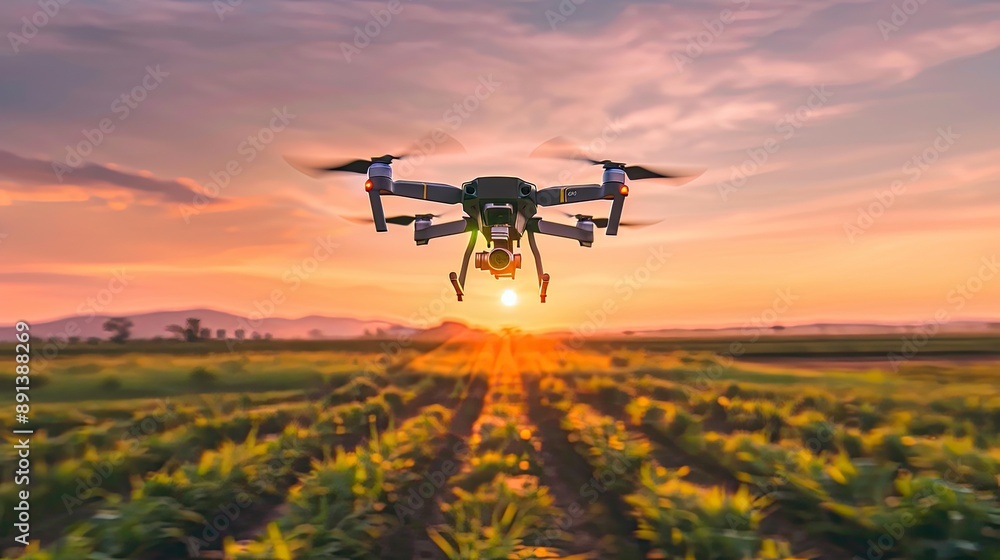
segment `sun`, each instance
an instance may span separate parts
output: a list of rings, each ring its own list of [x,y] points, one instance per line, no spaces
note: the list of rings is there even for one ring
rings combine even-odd
[[[518,296],[513,290],[509,289],[503,292],[501,296],[501,301],[503,305],[508,307],[516,305],[518,301]]]

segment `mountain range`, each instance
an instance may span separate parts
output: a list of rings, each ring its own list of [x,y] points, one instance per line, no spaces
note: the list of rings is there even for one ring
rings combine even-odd
[[[210,309],[193,309],[189,310],[161,311],[129,315],[128,319],[132,321],[131,339],[148,339],[156,337],[170,338],[175,336],[165,329],[170,325],[184,326],[188,318],[199,318],[201,328],[211,329],[211,338],[216,338],[217,329],[225,329],[228,337],[233,337],[237,329],[243,329],[248,339],[255,331],[262,336],[269,334],[278,339],[304,338],[323,339],[359,338],[381,333],[413,334],[415,330],[391,322],[341,317],[309,316],[294,319],[277,317],[259,318],[249,318]],[[111,334],[103,330],[103,325],[112,316],[102,315],[79,315],[44,322],[31,324],[32,339],[59,337],[65,339],[75,335],[84,340],[91,337],[106,338]],[[15,339],[16,332],[14,325],[0,326],[0,341],[10,341]]]
[[[314,315],[297,318],[249,318],[230,313],[208,309],[191,309],[141,313],[127,316],[133,323],[130,337],[134,339],[168,338],[176,336],[166,330],[169,325],[185,326],[188,318],[200,318],[200,327],[210,329],[211,338],[216,338],[217,330],[224,329],[227,337],[234,337],[236,329],[243,329],[248,339],[256,332],[263,336],[268,334],[277,339],[350,339],[376,336],[385,337],[404,336],[411,339],[445,340],[470,331],[483,331],[455,321],[447,321],[427,329],[417,329],[388,321]],[[846,336],[903,335],[927,331],[932,327],[912,324],[840,323],[819,323],[803,325],[706,328],[672,328],[599,332],[595,336],[625,335],[639,337],[674,338],[697,338],[734,337],[756,334],[767,336]],[[79,315],[31,324],[32,339],[79,337],[83,339],[94,337],[105,339],[111,335],[102,328],[111,315]],[[954,321],[938,325],[938,333],[1000,335],[1000,322],[978,321]],[[14,325],[0,326],[0,341],[13,341],[17,332]],[[571,331],[546,332],[550,336],[575,336]]]

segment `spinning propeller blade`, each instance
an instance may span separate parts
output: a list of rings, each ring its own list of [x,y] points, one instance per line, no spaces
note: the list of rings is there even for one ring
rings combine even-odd
[[[656,179],[686,179],[691,180],[703,174],[706,169],[682,168],[663,168],[656,170],[643,166],[626,164],[609,160],[596,160],[586,156],[576,143],[563,137],[555,137],[543,143],[534,149],[528,156],[534,158],[548,158],[581,161],[595,165],[602,165],[605,169],[616,168],[624,170],[629,180]]]
[[[436,130],[422,140],[415,143],[407,150],[399,155],[386,154],[365,159],[358,159],[342,160],[331,163],[321,164],[311,164],[287,157],[284,157],[288,163],[300,171],[311,176],[317,176],[329,172],[346,172],[360,174],[366,174],[371,163],[389,163],[419,154],[425,155],[457,153],[465,153],[465,148],[458,140],[440,130]]]
[[[418,214],[416,215],[405,215],[386,217],[386,223],[395,225],[408,226],[418,219],[424,218],[428,219],[442,217],[444,214]],[[339,216],[344,219],[351,222],[364,225],[368,225],[375,222],[371,217]]]

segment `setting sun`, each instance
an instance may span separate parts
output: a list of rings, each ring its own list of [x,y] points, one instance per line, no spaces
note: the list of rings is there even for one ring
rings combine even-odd
[[[512,306],[516,305],[518,301],[518,297],[516,293],[512,290],[508,289],[509,290],[505,290],[501,296],[501,301],[503,305],[508,306]]]

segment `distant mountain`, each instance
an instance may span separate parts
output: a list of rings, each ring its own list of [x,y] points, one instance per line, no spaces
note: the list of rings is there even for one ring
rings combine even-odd
[[[162,311],[127,315],[134,324],[131,337],[135,339],[146,339],[158,336],[168,338],[173,335],[165,330],[168,325],[184,325],[188,317],[201,318],[201,327],[210,329],[214,339],[217,329],[225,329],[231,338],[237,329],[244,329],[249,339],[254,331],[263,335],[268,332],[276,339],[310,338],[317,339],[334,339],[357,338],[375,334],[380,328],[383,334],[390,336],[394,333],[411,334],[417,330],[384,321],[369,321],[351,318],[315,316],[310,316],[294,319],[273,317],[255,320],[224,312],[207,309],[194,309],[175,311]],[[107,338],[110,333],[103,331],[103,325],[110,315],[80,315],[31,325],[32,338],[38,340],[55,336],[65,339],[75,335],[85,339],[89,337]],[[14,341],[16,331],[12,325],[0,327],[0,341]]]

